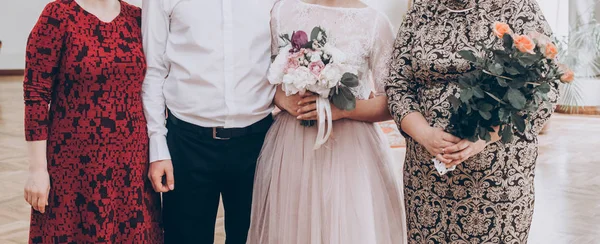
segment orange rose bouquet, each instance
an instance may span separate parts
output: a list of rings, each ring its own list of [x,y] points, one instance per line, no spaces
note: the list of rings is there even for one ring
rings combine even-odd
[[[514,33],[507,24],[499,22],[492,24],[493,32],[497,36],[496,43],[502,41],[502,48],[494,49],[483,48],[480,56],[469,50],[459,51],[459,55],[473,63],[475,69],[462,77],[458,80],[461,91],[459,97],[452,96],[448,98],[453,108],[449,131],[459,137],[475,141],[481,139],[487,141],[491,140],[489,132],[493,132],[495,127],[499,127],[499,134],[504,142],[510,142],[516,130],[522,133],[531,125],[529,120],[536,111],[542,106],[550,106],[547,95],[553,87],[557,87],[557,81],[568,83],[573,80],[573,72],[566,67],[557,63],[556,56],[558,52],[556,45],[548,37],[538,33],[532,33],[528,35],[519,35]]]

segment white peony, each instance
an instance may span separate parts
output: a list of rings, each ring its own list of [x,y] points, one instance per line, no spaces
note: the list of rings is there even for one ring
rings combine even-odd
[[[272,64],[270,66],[267,76],[268,81],[272,84],[279,84],[282,82],[285,71],[285,67],[287,66],[289,54],[289,50],[291,49],[291,45],[287,45],[287,46],[280,48],[279,53],[276,57]]]
[[[292,95],[297,93],[301,91],[305,91],[309,85],[313,85],[317,82],[316,78],[312,73],[307,67],[302,66],[294,70],[289,71],[288,73],[284,75],[282,80],[284,85],[284,89],[287,95]]]
[[[346,57],[345,53],[338,49],[332,45],[328,43],[326,43],[324,47],[322,49],[323,52],[328,54],[332,56],[332,58],[331,58],[334,63],[342,64],[343,63],[346,61]]]
[[[317,84],[310,85],[307,87],[307,91],[308,90],[323,97],[326,98],[328,97],[331,90],[331,88],[329,88],[320,84],[321,83],[315,83]]]
[[[344,73],[344,70],[341,65],[340,65],[336,63],[331,63],[327,65],[326,65],[324,69],[322,70],[319,83],[323,86],[327,88],[332,88],[339,84]]]

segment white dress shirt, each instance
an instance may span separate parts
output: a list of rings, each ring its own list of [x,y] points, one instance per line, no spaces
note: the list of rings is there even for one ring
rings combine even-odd
[[[270,63],[271,49],[270,22],[270,12],[275,0],[143,0],[142,24],[144,48],[146,54],[148,69],[143,85],[143,100],[150,138],[150,161],[171,159],[166,141],[165,113],[166,107],[179,119],[203,127],[239,128],[248,126],[268,116],[273,108],[272,101],[276,89],[265,79]]]

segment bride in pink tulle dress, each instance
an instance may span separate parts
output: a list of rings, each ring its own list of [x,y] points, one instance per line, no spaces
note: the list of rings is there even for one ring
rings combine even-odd
[[[332,106],[334,119],[332,137],[319,149],[313,150],[318,127],[303,127],[295,116],[298,112],[294,106],[280,106],[285,111],[278,114],[275,122],[266,137],[256,171],[252,209],[252,221],[250,229],[248,243],[255,244],[405,244],[404,212],[401,194],[391,168],[392,161],[389,146],[383,135],[373,122],[390,119],[382,84],[388,73],[388,62],[393,49],[394,35],[391,25],[385,15],[358,1],[339,1],[347,6],[328,6],[316,4],[323,1],[282,0],[273,7],[271,20],[274,55],[278,51],[280,35],[300,30],[309,33],[317,25],[327,32],[328,41],[347,55],[346,63],[359,72],[359,86],[351,90],[358,99],[356,109],[350,112],[342,112]],[[314,119],[314,104],[309,103],[302,106],[304,119]]]

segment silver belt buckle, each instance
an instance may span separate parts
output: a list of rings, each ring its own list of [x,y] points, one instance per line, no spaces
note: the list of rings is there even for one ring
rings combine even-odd
[[[218,136],[217,135],[217,129],[221,128],[219,127],[213,127],[212,130],[212,135],[213,139],[218,140],[228,140],[231,138],[222,138]]]

